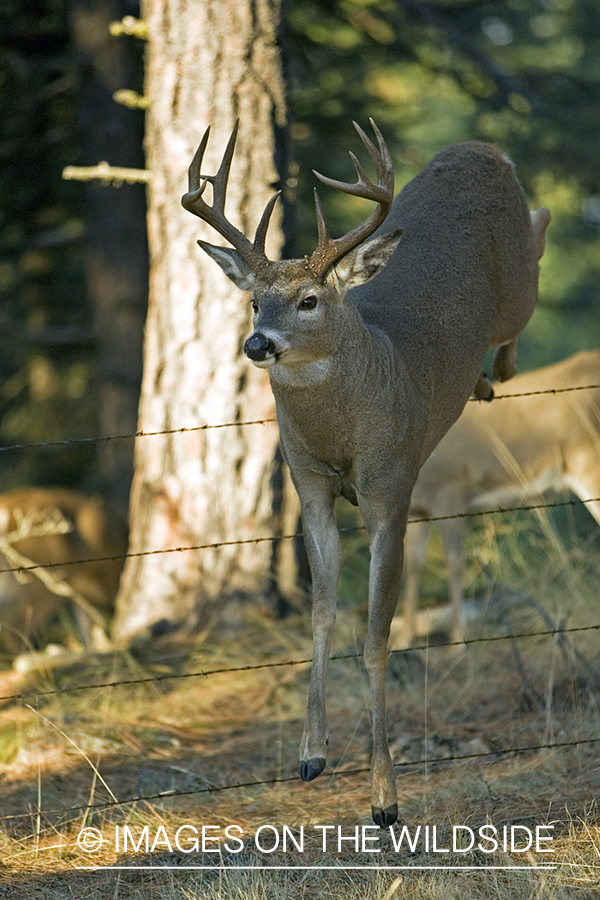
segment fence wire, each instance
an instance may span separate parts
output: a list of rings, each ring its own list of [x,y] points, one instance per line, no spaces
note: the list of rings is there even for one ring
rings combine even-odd
[[[254,420],[203,425],[155,431],[145,431],[141,430],[133,433],[89,437],[71,438],[58,440],[39,442],[15,444],[0,446],[0,452],[13,450],[34,449],[78,444],[106,442],[134,438],[177,434],[232,427],[240,427],[254,425],[263,425],[276,422],[276,417]]]
[[[102,562],[109,562],[164,554],[215,549],[223,547],[262,543],[303,537],[303,531],[290,534],[262,536],[252,538],[213,542],[205,544],[131,552],[109,556],[94,557],[56,562],[37,563],[32,565],[0,568],[0,573],[22,573],[38,569],[60,568]],[[600,503],[600,497],[583,499],[558,501],[510,507],[498,507],[493,509],[452,514],[442,516],[413,518],[408,520],[408,524],[445,521],[455,519],[463,519],[504,513],[548,509],[590,503]],[[364,525],[338,529],[341,534],[367,530]]]
[[[141,795],[121,800],[113,800],[100,803],[83,803],[75,806],[32,811],[8,815],[0,817],[1,822],[27,818],[31,819],[57,814],[64,816],[72,812],[96,812],[141,802],[147,802],[201,794],[211,794],[231,790],[238,790],[262,786],[271,786],[301,781],[300,775],[293,775],[253,781],[231,783],[178,791],[164,791],[149,795]],[[600,738],[588,738],[519,747],[502,748],[478,753],[462,754],[440,758],[424,758],[412,761],[405,761],[394,763],[394,770],[426,765],[430,768],[448,763],[473,759],[497,758],[508,755],[596,744],[600,743]],[[371,772],[369,766],[350,769],[342,769],[324,773],[325,778],[354,776]]]
[[[109,562],[162,554],[205,550],[223,547],[295,539],[303,536],[302,531],[294,534],[262,536],[254,538],[212,542],[206,544],[132,552],[111,556],[93,557],[56,563],[50,562],[31,565],[0,568],[0,573],[21,573],[42,568],[46,569],[103,562]],[[0,452],[4,451],[64,446],[85,443],[90,443],[164,435],[171,435],[223,428],[256,425],[264,425],[276,422],[274,417],[265,419],[202,425],[155,431],[139,431],[129,434],[99,436],[95,437],[70,438],[61,440],[0,446]],[[500,507],[495,509],[451,514],[443,516],[413,518],[408,520],[408,524],[428,522],[435,522],[520,511],[528,511],[558,507],[600,502],[600,498],[557,501],[550,503],[529,504],[524,506]],[[600,388],[599,384],[587,385],[499,395],[494,399],[505,399],[544,395],[554,395],[567,392],[596,389]],[[344,532],[365,530],[363,525],[340,530]],[[473,402],[481,402],[473,398],[469,398]]]
[[[97,443],[154,436],[170,435],[233,427],[241,427],[253,425],[266,425],[277,421],[275,417],[268,417],[260,420],[239,421],[215,424],[209,424],[153,431],[139,431],[131,433],[88,437],[71,438],[39,442],[22,443],[0,446],[0,452],[15,450],[34,449],[75,445]],[[555,395],[570,392],[595,389],[600,388],[600,384],[587,385],[507,394],[496,395],[493,400],[499,400],[544,395]],[[468,402],[484,402],[471,397]]]
[[[83,684],[32,692],[23,692],[10,695],[0,696],[1,702],[31,700],[51,696],[65,695],[84,691],[147,684],[157,685],[164,681],[171,681],[194,678],[206,678],[217,675],[296,666],[312,663],[312,657],[294,660],[274,661],[239,666],[215,668],[185,673],[172,673],[91,684]],[[390,655],[406,654],[421,651],[430,651],[434,649],[453,647],[465,647],[477,644],[536,637],[570,634],[600,630],[600,623],[593,625],[565,628],[474,638],[461,641],[452,641],[420,645],[390,650]],[[342,654],[336,654],[329,657],[330,661],[335,661],[360,658],[361,654],[357,652]]]

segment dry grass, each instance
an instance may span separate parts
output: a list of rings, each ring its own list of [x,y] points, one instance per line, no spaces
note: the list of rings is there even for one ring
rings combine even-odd
[[[294,778],[308,678],[307,665],[222,674],[62,694],[0,705],[0,816],[5,816],[0,833],[0,897],[33,900],[155,898],[163,900],[253,900],[294,898],[344,900],[480,900],[585,900],[599,897],[600,831],[595,801],[600,783],[598,745],[590,744],[508,755],[505,748],[600,738],[600,669],[598,632],[586,632],[560,645],[547,637],[471,645],[463,654],[439,647],[392,656],[389,680],[389,722],[398,780],[402,822],[410,829],[436,824],[443,847],[454,825],[554,825],[554,853],[442,853],[395,851],[388,834],[380,835],[379,854],[356,851],[348,842],[322,850],[320,825],[340,826],[345,837],[370,824],[367,773],[350,774],[368,766],[370,733],[365,674],[358,659],[332,661],[329,681],[330,751],[326,774],[307,786]],[[194,646],[165,646],[136,658],[130,655],[96,658],[67,669],[16,678],[13,672],[0,673],[0,694],[197,671],[254,662],[306,658],[312,652],[306,620],[287,621],[284,626],[253,618],[235,633],[205,637]],[[477,628],[481,635],[543,630],[545,614],[555,621],[569,613],[568,626],[600,622],[594,561],[570,547],[567,573],[551,564],[518,569],[517,536],[509,534],[515,550],[497,576],[537,602],[489,607],[490,617]],[[245,844],[240,852],[186,853],[173,844],[178,827],[239,827]],[[268,838],[268,825],[305,831],[305,849],[261,853],[254,844],[257,832]],[[333,652],[359,652],[364,626],[360,610],[343,607]],[[163,835],[153,850],[114,847],[126,824],[133,834]],[[83,826],[99,828],[106,842],[98,853],[84,854],[75,840]],[[182,793],[92,810],[92,805],[163,792]],[[223,785],[290,777],[294,780],[231,790],[213,790]],[[302,866],[274,871],[233,870],[241,865]],[[416,867],[441,863],[474,868],[433,872]],[[487,752],[484,757],[452,762],[443,758]],[[502,535],[488,542],[488,557],[493,563],[494,541],[507,539]],[[518,869],[552,862],[554,870]],[[182,865],[208,865],[209,869],[182,869]],[[92,873],[80,867],[92,864],[103,868]],[[411,765],[426,756],[438,762]]]

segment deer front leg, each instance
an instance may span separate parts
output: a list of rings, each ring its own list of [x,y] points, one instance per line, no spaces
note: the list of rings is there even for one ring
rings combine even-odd
[[[336,617],[336,607],[340,560],[340,542],[334,512],[334,502],[329,479],[312,474],[296,481],[301,500],[303,529],[312,579],[313,601],[312,611],[313,651],[308,702],[303,734],[300,746],[300,773],[303,781],[310,781],[322,773],[326,761],[326,748],[329,736],[325,702],[327,670],[331,643]]]
[[[364,659],[371,686],[373,742],[371,770],[371,798],[372,814],[374,823],[384,828],[396,822],[398,811],[395,773],[388,746],[385,681],[388,659],[388,644],[391,621],[398,601],[402,574],[403,546],[406,527],[407,509],[398,509],[382,512],[381,503],[374,504],[359,496],[359,502],[370,538],[371,548],[371,559],[369,583],[368,627],[364,650]]]

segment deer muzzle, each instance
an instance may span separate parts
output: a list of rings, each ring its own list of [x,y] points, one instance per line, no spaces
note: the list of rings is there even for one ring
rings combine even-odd
[[[245,355],[254,362],[259,362],[264,361],[275,356],[276,350],[274,342],[269,338],[260,332],[256,331],[246,341],[244,347]]]

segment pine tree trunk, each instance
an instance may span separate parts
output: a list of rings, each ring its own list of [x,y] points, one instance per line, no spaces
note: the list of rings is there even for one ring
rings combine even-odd
[[[249,298],[232,285],[196,244],[197,237],[220,243],[220,236],[180,207],[180,197],[187,188],[187,167],[208,123],[212,130],[202,169],[208,174],[216,172],[235,119],[240,118],[240,130],[228,189],[227,218],[251,236],[278,177],[274,167],[274,121],[284,117],[283,91],[275,31],[279,0],[204,0],[190,5],[179,0],[146,0],[143,13],[149,29],[145,93],[150,99],[146,136],[147,166],[152,173],[149,195],[150,291],[139,428],[146,432],[274,418],[274,403],[266,374],[252,366],[242,353],[243,340],[252,331]],[[130,553],[269,536],[282,516],[274,516],[271,482],[278,437],[274,422],[137,438],[131,511]],[[263,596],[270,587],[271,543],[263,542],[128,558],[116,607],[115,636],[124,642],[197,622],[208,602],[237,594]],[[282,230],[275,214],[267,249],[271,258],[278,258]]]

